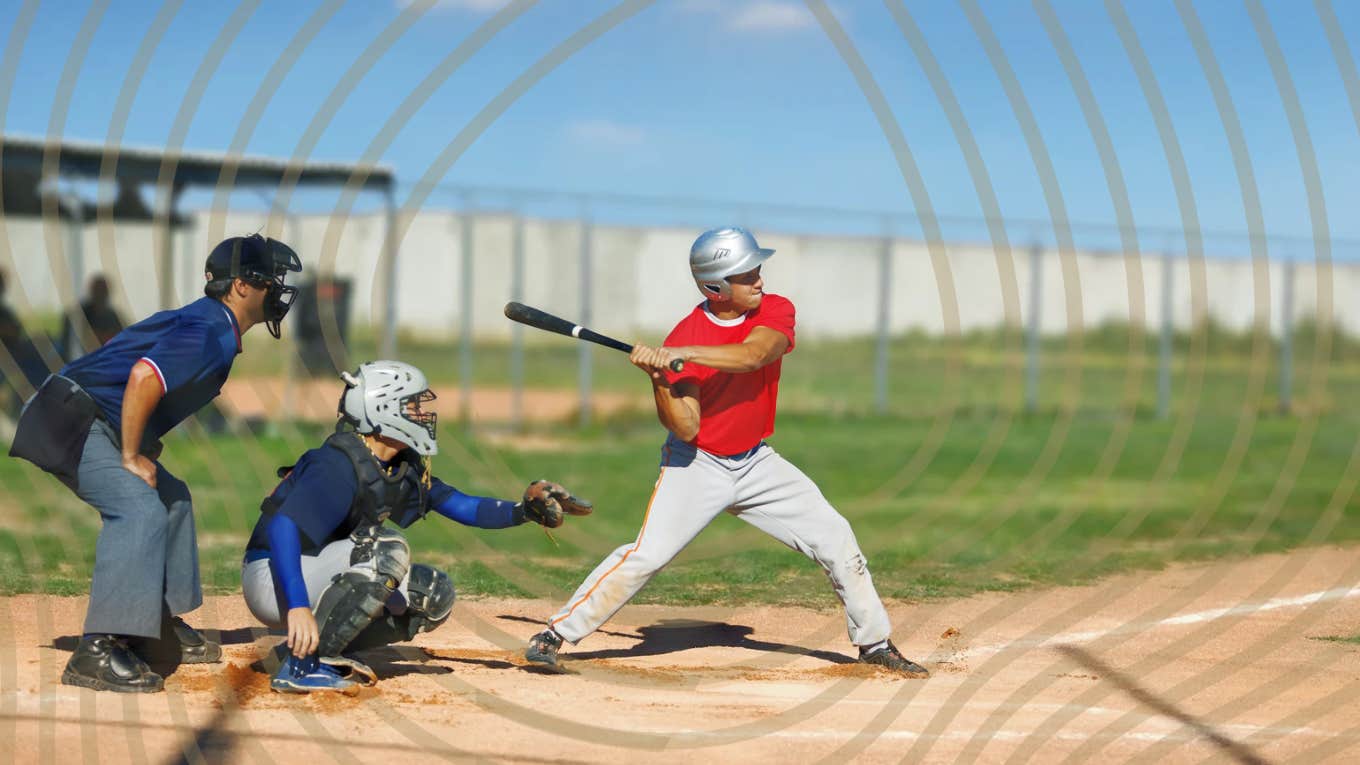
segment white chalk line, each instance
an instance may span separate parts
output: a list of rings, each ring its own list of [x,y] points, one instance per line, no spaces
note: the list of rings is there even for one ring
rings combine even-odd
[[[1148,622],[1123,624],[1109,629],[1063,633],[1042,638],[1020,639],[1003,643],[973,647],[952,655],[962,659],[976,659],[1004,652],[1054,647],[1059,645],[1090,642],[1106,637],[1141,632],[1162,627],[1203,623],[1230,616],[1248,616],[1288,608],[1303,607],[1317,603],[1352,598],[1360,595],[1360,587],[1341,587],[1290,597],[1282,597],[1260,602],[1210,609]]]
[[[760,733],[760,739],[821,740],[841,741],[860,738],[887,741],[971,741],[981,738],[993,741],[1023,741],[1038,735],[1036,731],[1004,730],[988,731],[953,730],[935,734],[901,730],[890,730],[879,732],[831,730],[783,730]],[[1203,734],[1178,725],[1178,729],[1154,730],[1138,730],[1115,733],[1091,733],[1064,730],[1042,733],[1044,740],[1083,742],[1094,740],[1123,740],[1154,743],[1168,741],[1188,743],[1196,742],[1209,743]],[[1216,731],[1242,737],[1263,738],[1279,738],[1301,736],[1330,739],[1360,740],[1360,733],[1348,732],[1341,733],[1311,728],[1292,728],[1256,726],[1245,724],[1215,726]],[[751,738],[750,734],[724,731],[683,730],[674,732],[655,731],[650,735],[741,740]]]

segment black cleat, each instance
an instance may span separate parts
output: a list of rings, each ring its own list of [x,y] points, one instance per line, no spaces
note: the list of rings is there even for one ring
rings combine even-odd
[[[927,669],[904,657],[891,641],[887,641],[885,646],[876,650],[867,652],[861,646],[859,662],[884,667],[903,674],[909,677],[919,679],[928,678],[930,674]]]
[[[532,663],[557,667],[557,653],[563,642],[562,638],[553,631],[549,629],[536,634],[529,642],[525,652],[525,659]]]
[[[170,616],[166,613],[162,621],[160,638],[130,638],[128,644],[144,660],[159,665],[214,663],[220,662],[222,654],[221,646],[207,639],[178,616]]]
[[[114,635],[100,635],[91,637],[83,637],[67,664],[61,679],[63,684],[89,688],[96,690],[130,693],[150,693],[162,691],[165,681],[128,647],[124,639]]]

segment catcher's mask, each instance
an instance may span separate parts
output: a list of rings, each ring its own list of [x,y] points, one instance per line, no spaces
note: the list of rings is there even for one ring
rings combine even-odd
[[[437,413],[423,411],[423,405],[436,399],[421,371],[412,365],[397,361],[383,360],[363,363],[353,372],[344,372],[340,375],[346,385],[338,407],[340,417],[354,426],[357,433],[386,436],[405,444],[423,456],[430,456],[437,453],[436,435]]]

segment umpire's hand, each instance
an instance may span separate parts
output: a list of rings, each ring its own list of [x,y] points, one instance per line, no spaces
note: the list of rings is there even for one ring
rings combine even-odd
[[[287,614],[287,623],[288,633],[287,644],[294,657],[301,658],[308,656],[316,650],[319,643],[319,629],[312,610],[308,607],[297,607],[289,610]]]
[[[141,454],[123,455],[122,460],[123,467],[146,482],[152,489],[157,487],[157,466],[154,461]]]

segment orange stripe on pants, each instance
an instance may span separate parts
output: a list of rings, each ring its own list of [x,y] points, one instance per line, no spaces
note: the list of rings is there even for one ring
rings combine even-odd
[[[550,621],[549,626],[554,627],[562,621],[570,617],[577,607],[590,598],[590,597],[607,577],[621,567],[631,554],[640,548],[641,543],[653,505],[666,469],[663,462],[662,468],[647,506],[637,540],[632,548],[625,552],[620,561],[599,577],[595,583],[585,594],[569,607],[566,613],[556,619]],[[669,454],[666,455],[668,461]]]

